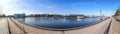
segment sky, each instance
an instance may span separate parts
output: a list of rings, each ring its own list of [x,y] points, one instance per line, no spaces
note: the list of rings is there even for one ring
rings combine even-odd
[[[0,13],[3,13],[7,15],[12,15],[18,13],[25,13],[29,15],[30,14],[60,14],[64,15],[71,14],[75,14],[90,15],[100,15],[100,10],[102,14],[102,15],[109,16],[114,15],[114,14],[116,11],[120,6],[120,0],[0,0],[0,10],[1,12]]]

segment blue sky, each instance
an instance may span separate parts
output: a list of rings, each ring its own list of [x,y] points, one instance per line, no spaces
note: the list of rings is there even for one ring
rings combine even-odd
[[[1,4],[3,9],[3,13],[8,14],[6,15],[10,15],[15,13],[19,13],[34,14],[66,14],[64,15],[69,14],[77,14],[92,15],[99,15],[100,13],[100,9],[102,13],[102,14],[108,16],[110,16],[114,14],[116,10],[120,7],[120,0],[8,0],[4,1],[2,0]]]

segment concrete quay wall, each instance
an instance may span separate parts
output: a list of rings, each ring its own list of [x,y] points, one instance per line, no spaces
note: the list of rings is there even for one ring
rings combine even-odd
[[[110,23],[111,19],[110,17],[109,19],[105,20],[104,21],[97,24],[91,25],[91,26],[79,29],[72,30],[64,31],[58,31],[46,30],[38,28],[32,27],[28,25],[22,23],[14,19],[8,19],[8,20],[10,24],[10,29],[12,34],[104,34]]]

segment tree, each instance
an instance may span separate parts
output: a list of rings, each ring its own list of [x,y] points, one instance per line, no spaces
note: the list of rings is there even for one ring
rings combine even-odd
[[[7,16],[4,14],[2,14],[2,16]]]
[[[119,16],[120,14],[120,8],[118,9],[117,10],[114,16]]]
[[[5,17],[7,15],[3,14],[0,14],[0,17]]]

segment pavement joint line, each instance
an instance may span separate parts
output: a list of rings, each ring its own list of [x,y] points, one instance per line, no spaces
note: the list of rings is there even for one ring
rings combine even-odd
[[[20,25],[14,21],[10,18],[10,19],[19,29],[23,31],[24,34],[28,34],[27,33],[24,28],[24,27]]]
[[[9,23],[8,18],[7,18],[8,30],[8,34],[11,34],[10,26]]]

